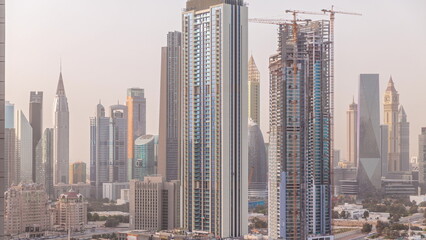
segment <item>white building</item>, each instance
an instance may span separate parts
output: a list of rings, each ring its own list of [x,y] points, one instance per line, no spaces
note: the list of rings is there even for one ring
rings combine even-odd
[[[28,183],[32,182],[32,166],[33,152],[32,150],[33,146],[32,139],[33,133],[32,128],[29,122],[25,116],[22,111],[17,111],[15,120],[16,120],[15,127],[16,125],[16,143],[17,151],[16,155],[17,161],[19,165],[19,181],[22,182]]]
[[[103,198],[106,198],[110,200],[115,201],[120,198],[122,188],[123,189],[129,189],[129,183],[127,182],[121,183],[115,182],[113,183],[103,183]]]
[[[129,196],[130,190],[131,189],[121,189],[120,194],[120,199],[117,199],[117,205],[123,205],[127,203],[129,203],[130,195]]]
[[[218,237],[241,237],[247,233],[248,188],[246,179],[248,179],[248,147],[247,143],[248,105],[248,56],[247,52],[248,44],[248,10],[243,0],[188,0],[182,16],[182,61],[181,100],[182,112],[180,121],[181,125],[181,136],[180,157],[186,160],[181,164],[182,174],[182,227],[191,231],[202,231],[211,233]]]
[[[53,151],[54,169],[53,174],[54,184],[63,183],[69,183],[69,113],[68,104],[61,71],[59,78],[56,95],[54,101],[54,147]]]
[[[350,219],[360,219],[364,217],[364,213],[367,211],[368,213],[368,210],[363,208],[363,206],[362,205],[350,204],[346,203],[343,205],[339,205],[335,207],[334,208],[333,210],[338,212],[339,214],[343,211],[344,211],[349,214],[348,217]]]

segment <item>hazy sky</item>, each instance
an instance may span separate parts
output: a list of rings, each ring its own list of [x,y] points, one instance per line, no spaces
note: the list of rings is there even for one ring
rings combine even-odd
[[[186,0],[10,0],[6,0],[6,41],[6,99],[14,103],[28,115],[29,92],[33,90],[44,90],[44,127],[52,127],[52,105],[59,74],[59,62],[62,57],[64,81],[70,109],[71,139],[70,161],[89,161],[89,117],[94,115],[96,105],[101,99],[106,108],[118,102],[124,103],[127,87],[141,87],[145,89],[147,101],[147,133],[158,134],[160,70],[160,59],[161,47],[165,45],[167,31],[181,30],[181,12],[185,5]],[[346,150],[346,111],[358,89],[359,73],[379,73],[381,84],[381,102],[388,79],[392,75],[411,124],[411,155],[417,155],[417,138],[422,126],[426,127],[426,1],[422,0],[334,0],[249,0],[249,17],[280,18],[290,18],[284,13],[287,8],[314,11],[334,5],[337,10],[360,12],[364,16],[337,15],[336,24],[336,148],[342,149],[344,159]],[[253,54],[261,73],[261,127],[267,142],[269,85],[268,72],[268,57],[277,51],[277,26],[250,23],[249,52]],[[307,14],[307,18],[314,19],[318,17]]]

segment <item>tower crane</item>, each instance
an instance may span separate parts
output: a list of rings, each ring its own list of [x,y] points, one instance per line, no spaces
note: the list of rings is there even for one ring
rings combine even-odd
[[[325,14],[329,14],[330,18],[330,74],[330,128],[330,132],[331,140],[330,145],[331,149],[330,154],[330,160],[331,164],[334,164],[334,81],[335,83],[334,76],[334,40],[334,28],[335,14],[342,14],[358,16],[362,16],[363,15],[359,13],[339,11],[334,10],[334,6],[332,4],[331,9],[322,9],[321,11]],[[331,166],[331,178],[333,178],[333,171],[332,173],[333,168]]]

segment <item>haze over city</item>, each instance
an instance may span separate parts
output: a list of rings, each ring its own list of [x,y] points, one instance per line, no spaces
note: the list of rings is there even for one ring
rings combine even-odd
[[[6,90],[6,99],[14,103],[27,114],[30,90],[44,91],[44,127],[52,126],[52,105],[59,75],[60,58],[62,60],[64,81],[70,108],[70,162],[89,161],[89,117],[94,115],[96,104],[101,100],[105,106],[125,101],[126,89],[130,87],[140,87],[145,89],[147,102],[147,133],[158,134],[160,71],[160,50],[166,43],[166,31],[181,30],[181,10],[186,0],[147,1],[133,0],[120,1],[112,0],[75,1],[55,0],[7,0]],[[418,26],[426,21],[426,2],[421,0],[403,1],[315,1],[249,0],[249,17],[278,18],[291,19],[290,15],[284,13],[285,9],[299,9],[318,11],[334,4],[336,9],[363,13],[362,17],[338,15],[336,21],[336,79],[335,92],[336,140],[335,147],[343,151],[342,158],[346,157],[345,121],[346,111],[354,95],[357,102],[358,81],[360,73],[380,73],[381,101],[388,80],[391,74],[400,95],[400,100],[406,111],[411,125],[411,155],[417,155],[417,140],[420,129],[426,122],[425,94],[426,82],[426,73],[423,69],[426,52],[426,28]],[[261,73],[261,128],[267,142],[269,84],[268,59],[276,50],[277,26],[249,23],[249,54],[253,55]],[[306,18],[317,19],[327,17],[306,15]]]

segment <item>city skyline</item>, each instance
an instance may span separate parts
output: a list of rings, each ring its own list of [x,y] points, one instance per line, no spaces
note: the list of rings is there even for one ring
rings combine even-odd
[[[49,5],[49,10],[29,11],[29,9],[39,9],[42,5],[23,0],[10,2],[7,7],[8,15],[7,39],[10,43],[7,47],[8,54],[6,96],[7,100],[15,103],[17,109],[24,109],[27,117],[27,96],[31,90],[44,91],[44,127],[52,127],[51,108],[59,67],[59,58],[63,59],[63,70],[66,76],[67,93],[70,103],[70,125],[77,128],[88,128],[87,119],[95,113],[92,106],[100,100],[108,107],[118,100],[125,102],[125,90],[130,87],[138,87],[146,89],[147,109],[147,134],[158,134],[159,97],[161,57],[161,47],[166,45],[165,34],[169,31],[180,30],[180,10],[185,1],[169,1],[170,7],[165,10],[155,3],[130,1],[124,5],[115,4],[116,1],[104,1],[105,9],[103,13],[96,12],[98,19],[90,17],[99,1],[77,5],[86,5],[86,10],[80,13],[78,22],[84,21],[88,23],[80,30],[69,20],[78,8],[73,6],[68,6],[61,1],[43,0],[44,5]],[[346,131],[346,106],[352,102],[352,96],[357,94],[356,90],[358,74],[365,72],[380,72],[380,99],[391,74],[402,97],[404,107],[410,119],[410,131],[415,133],[420,131],[426,111],[415,111],[421,107],[421,87],[414,88],[413,86],[424,86],[425,73],[408,70],[421,69],[421,56],[426,54],[426,48],[418,47],[414,53],[410,53],[411,64],[385,60],[396,58],[407,57],[408,51],[401,48],[393,48],[390,52],[391,46],[404,44],[401,39],[391,37],[397,34],[414,36],[408,40],[412,46],[420,46],[426,39],[426,30],[416,28],[411,22],[424,22],[425,16],[420,14],[420,10],[426,3],[418,1],[402,4],[387,2],[386,8],[374,11],[366,0],[355,3],[339,3],[335,9],[361,12],[363,17],[337,16],[336,25],[336,65],[336,135],[335,148],[342,150],[342,156],[346,156],[346,135],[337,133]],[[275,52],[276,45],[274,41],[277,27],[249,23],[249,53],[253,54],[261,74],[261,128],[266,140],[268,127],[268,107],[269,89],[267,64],[269,56]],[[320,3],[308,1],[302,3],[294,2],[287,4],[272,0],[270,5],[263,5],[254,1],[249,1],[249,17],[291,17],[282,13],[288,8],[318,11],[331,5],[333,1],[324,1]],[[115,62],[103,59],[105,49],[94,43],[107,36],[104,32],[110,22],[106,17],[118,11],[129,13],[115,24],[117,32],[108,29],[107,33],[122,34],[117,47],[110,49],[111,54],[122,61],[119,71],[112,68]],[[88,131],[70,132],[70,162],[83,161],[89,164],[89,146],[79,139],[89,139]],[[155,30],[149,24],[148,18],[139,16],[138,9],[142,9],[142,5],[158,10],[158,14],[168,16],[167,20],[161,21]],[[37,57],[45,59],[38,64],[36,69],[30,67],[24,72],[18,70]],[[411,133],[411,154],[416,155],[418,138]],[[32,39],[40,44],[40,49],[29,49],[24,45]],[[107,91],[93,94],[92,89],[98,88],[103,83]],[[152,39],[142,37],[144,31],[152,31]],[[373,20],[380,15],[385,25]],[[397,10],[406,9],[398,15],[390,14]],[[81,34],[90,38],[73,37]],[[40,30],[40,32],[29,31],[30,28]],[[363,59],[366,54],[373,55],[367,59]],[[384,4],[383,0],[375,3],[375,5]],[[106,43],[118,39],[114,37]],[[350,59],[351,65],[345,64]],[[85,83],[86,89],[80,88]],[[368,23],[370,28],[363,27]],[[135,27],[141,28],[132,32]],[[25,38],[16,33],[24,34]],[[81,61],[80,56],[86,60]]]

